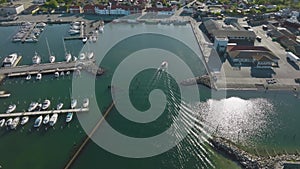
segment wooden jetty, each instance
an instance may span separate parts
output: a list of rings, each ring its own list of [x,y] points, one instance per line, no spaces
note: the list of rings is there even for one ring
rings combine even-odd
[[[52,114],[57,113],[57,114],[73,112],[75,113],[80,112],[88,112],[89,110],[89,108],[78,108],[76,109],[70,109],[54,110],[40,111],[28,112],[24,112],[10,113],[6,113],[0,114],[0,118],[6,118],[13,117],[26,116],[41,115]]]
[[[91,69],[93,70],[97,69],[97,71],[91,71],[96,75],[104,74],[103,73],[103,70],[100,68],[95,64],[95,60],[83,60],[81,61],[63,62],[47,63],[30,65],[26,65],[11,67],[4,67],[0,68],[0,75],[5,75],[9,77],[20,76],[25,76],[29,74],[46,73],[53,73],[57,71],[71,71],[79,69],[86,69],[88,72],[90,68]],[[101,70],[102,70],[102,71],[98,71]]]

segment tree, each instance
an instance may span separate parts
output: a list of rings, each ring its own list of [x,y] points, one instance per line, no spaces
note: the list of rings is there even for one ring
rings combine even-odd
[[[50,0],[44,4],[46,5],[46,6],[53,9],[57,8],[59,6],[57,1],[55,0]]]

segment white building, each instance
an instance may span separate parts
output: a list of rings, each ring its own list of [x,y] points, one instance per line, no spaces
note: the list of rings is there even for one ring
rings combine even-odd
[[[0,10],[1,14],[10,15],[18,14],[22,12],[23,10],[24,12],[24,8],[23,4],[15,4],[17,5],[8,6],[0,8]]]

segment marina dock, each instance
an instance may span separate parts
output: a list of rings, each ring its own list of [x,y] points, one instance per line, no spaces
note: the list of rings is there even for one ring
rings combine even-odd
[[[0,114],[0,118],[16,117],[25,116],[41,115],[52,114],[56,113],[59,114],[73,112],[77,113],[78,112],[85,112],[89,111],[89,108],[78,108],[76,109],[70,109],[54,110],[42,111],[26,112],[9,113],[5,114]]]
[[[103,73],[104,71],[96,65],[94,60],[84,60],[82,61],[63,62],[47,63],[30,65],[26,65],[11,67],[4,67],[0,68],[0,75],[5,75],[9,77],[21,76],[25,76],[29,74],[46,73],[53,73],[57,71],[73,71],[79,69],[84,69],[97,75]]]

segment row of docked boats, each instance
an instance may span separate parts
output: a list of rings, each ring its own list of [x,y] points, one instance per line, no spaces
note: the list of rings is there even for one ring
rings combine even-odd
[[[22,23],[18,32],[13,36],[12,41],[15,42],[21,42],[19,41],[26,42],[38,42],[38,38],[43,31],[46,24],[42,22],[36,24],[31,22],[26,22]]]
[[[73,22],[70,24],[70,28],[68,32],[71,36],[72,35],[80,34],[82,27],[82,26],[84,23],[85,22],[81,22],[77,21],[79,22]]]

